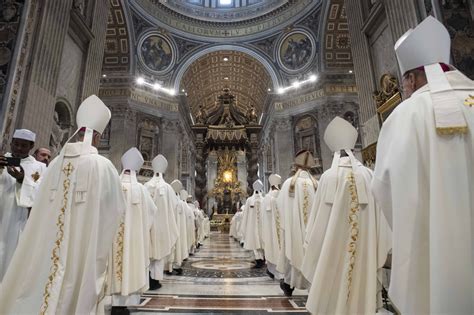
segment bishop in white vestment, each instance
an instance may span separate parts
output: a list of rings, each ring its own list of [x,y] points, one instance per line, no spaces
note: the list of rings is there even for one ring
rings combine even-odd
[[[294,288],[305,289],[308,287],[308,283],[301,274],[301,268],[305,252],[304,243],[306,235],[306,228],[312,207],[313,199],[318,185],[316,179],[310,174],[310,170],[316,166],[313,155],[308,151],[302,151],[296,154],[295,160],[296,174],[284,182],[277,199],[277,208],[280,213],[281,243],[281,247],[280,254],[277,265],[277,271],[283,274],[284,278],[281,282],[281,287],[286,296],[291,296]]]
[[[280,222],[279,213],[277,209],[276,202],[279,192],[280,192],[279,187],[281,184],[281,177],[277,174],[271,174],[269,177],[269,182],[271,187],[269,192],[264,198],[263,202],[262,221],[262,238],[264,247],[264,251],[267,267],[267,272],[271,278],[281,279],[281,275],[275,270],[280,252],[281,235],[280,234]]]
[[[378,141],[376,163],[372,189],[393,230],[393,248],[392,269],[389,295],[394,305],[404,314],[474,314],[474,103],[474,83],[460,72],[446,65],[450,60],[450,36],[444,25],[432,17],[428,17],[414,29],[402,36],[395,45],[395,50],[403,76],[402,82],[405,94],[409,97],[397,107],[383,124]]]
[[[17,246],[20,235],[24,228],[28,217],[28,209],[32,207],[37,191],[43,175],[46,170],[46,165],[35,160],[29,153],[34,145],[36,135],[28,129],[18,129],[14,133],[11,145],[12,153],[6,153],[5,157],[13,157],[21,159],[20,164],[21,168],[9,166],[2,167],[3,157],[0,157],[0,264],[0,284],[7,269],[11,259]]]
[[[99,155],[96,147],[100,142],[100,136],[110,119],[111,113],[98,97],[92,95],[83,102],[77,112],[77,125],[82,129],[78,131],[83,142],[67,143],[63,148],[59,156],[52,161],[44,177],[32,208],[30,217],[0,288],[0,314],[90,314],[96,312],[96,307],[104,291],[107,261],[119,224],[120,219],[126,208],[119,176],[116,169],[108,159]]]
[[[182,201],[186,216],[186,226],[187,246],[188,254],[193,256],[195,247],[194,248],[195,240],[195,222],[194,211],[186,201],[188,196],[188,194],[186,190],[182,189],[179,194],[180,196],[181,201]]]
[[[164,180],[163,175],[166,171],[168,164],[166,158],[162,155],[158,155],[152,162],[152,166],[154,170],[154,176],[145,185],[154,200],[157,210],[153,220],[151,235],[151,257],[152,261],[150,267],[150,289],[157,289],[162,286],[158,281],[163,279],[163,275],[165,264],[168,259],[168,256],[172,254],[172,250],[178,239],[179,233],[174,213],[177,202],[174,191],[170,185]]]
[[[370,193],[370,184],[372,177],[372,171],[361,164],[352,154],[358,135],[357,131],[347,120],[337,117],[328,125],[324,135],[325,142],[334,154],[332,166],[321,177],[314,201],[306,236],[306,251],[302,266],[302,273],[311,284],[306,307],[312,314],[376,314],[378,285],[377,273],[383,266],[391,246],[391,231],[383,213],[376,205],[373,197]]]
[[[262,234],[262,215],[263,210],[262,206],[263,200],[263,184],[260,180],[256,180],[253,184],[253,188],[254,192],[252,196],[248,198],[245,204],[245,209],[242,230],[245,236],[244,247],[247,250],[252,250],[254,253],[256,261],[255,267],[258,268],[263,267],[264,263],[264,256]]]
[[[187,215],[186,210],[187,204],[180,199],[179,193],[182,189],[183,185],[180,181],[176,179],[170,184],[173,189],[175,193],[176,199],[175,215],[179,232],[179,236],[175,246],[174,251],[173,260],[171,264],[171,269],[174,269],[178,275],[182,274],[182,268],[181,268],[183,260],[187,259],[189,255],[187,240]]]
[[[107,290],[107,295],[112,295],[112,306],[117,306],[138,305],[140,300],[140,294],[148,289],[148,270],[150,262],[150,232],[154,216],[157,210],[155,205],[147,189],[137,181],[136,175],[144,163],[143,157],[137,148],[133,147],[126,152],[122,157],[122,161],[123,171],[121,175],[122,189],[124,194],[126,205],[126,210],[121,220],[119,228],[115,238],[112,253],[109,258],[109,270]]]

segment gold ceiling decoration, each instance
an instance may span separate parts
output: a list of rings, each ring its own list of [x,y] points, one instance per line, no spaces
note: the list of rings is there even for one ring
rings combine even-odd
[[[270,77],[263,65],[254,58],[244,53],[235,51],[218,51],[207,54],[195,61],[189,68],[184,75],[182,80],[180,89],[184,89],[187,94],[187,101],[195,118],[201,104],[206,113],[212,114],[218,107],[217,97],[221,94],[224,88],[229,88],[235,96],[236,106],[240,112],[246,113],[251,106],[254,106],[258,116],[262,112],[265,100],[268,93],[268,88],[272,88],[272,82]]]

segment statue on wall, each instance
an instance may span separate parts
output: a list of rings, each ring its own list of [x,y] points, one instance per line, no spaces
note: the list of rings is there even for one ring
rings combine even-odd
[[[257,115],[255,107],[252,105],[251,104],[248,110],[247,109],[247,113],[246,117],[251,124],[257,123],[258,116]]]
[[[196,115],[196,124],[205,124],[206,122],[207,117],[207,113],[205,109],[200,104],[199,109]]]
[[[49,143],[50,149],[53,155],[60,151],[61,148],[64,143],[67,139],[69,132],[68,128],[64,128],[61,123],[59,118],[59,114],[56,110],[54,113],[54,120],[50,137],[50,141]]]

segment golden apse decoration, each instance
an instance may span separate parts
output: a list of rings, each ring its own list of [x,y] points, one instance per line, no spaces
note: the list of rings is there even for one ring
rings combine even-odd
[[[380,126],[387,119],[390,114],[402,101],[399,85],[397,78],[388,73],[381,76],[380,81],[380,90],[373,93],[373,97],[376,104],[377,116],[378,114]],[[376,148],[377,142],[375,142],[362,149],[362,154],[364,165],[373,169],[375,165],[376,155]]]
[[[246,195],[242,189],[237,177],[237,163],[236,152],[232,150],[227,149],[218,151],[218,165],[217,176],[214,182],[214,187],[210,192],[209,196],[214,198],[218,201],[219,213],[229,213],[233,205]]]

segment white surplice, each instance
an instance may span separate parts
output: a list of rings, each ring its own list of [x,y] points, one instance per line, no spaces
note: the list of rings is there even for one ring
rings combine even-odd
[[[0,314],[38,314],[42,310],[47,314],[86,314],[95,313],[97,304],[104,289],[108,256],[118,228],[120,219],[126,208],[119,176],[113,164],[107,159],[97,154],[97,149],[93,147],[83,148],[83,143],[67,143],[63,148],[64,159],[58,158],[52,161],[42,181],[27,224],[0,289]]]
[[[129,174],[122,174],[121,178],[124,195],[127,208],[121,221],[113,246],[113,251],[109,258],[108,275],[107,295],[112,294],[125,297],[130,295],[142,293],[148,289],[148,269],[150,262],[150,232],[154,216],[157,210],[148,190],[133,177]],[[124,300],[119,298],[115,300]]]
[[[262,209],[263,198],[262,194],[254,191],[254,194],[246,200],[245,206],[243,223],[242,230],[245,236],[244,247],[247,250],[262,250],[263,246],[261,229],[262,223],[262,215],[263,207]]]
[[[468,105],[473,103],[474,83],[457,70],[448,72],[446,76],[453,89],[465,118],[469,129],[465,135],[438,135],[436,131],[432,100],[428,85],[420,88],[413,95],[398,106],[384,123],[379,137],[375,171],[372,188],[378,202],[392,226],[393,232],[393,256],[391,281],[389,294],[396,307],[404,314],[474,314],[474,111],[474,107]]]
[[[153,280],[162,280],[162,273],[167,256],[171,255],[173,247],[177,242],[179,234],[178,227],[176,223],[175,212],[177,201],[174,190],[163,178],[162,174],[156,175],[143,185],[148,189],[157,208],[157,212],[154,216],[151,231],[151,247],[150,254],[152,262],[150,268]]]
[[[308,228],[306,238],[306,252],[302,266],[302,273],[311,284],[306,307],[312,314],[375,314],[377,306],[377,273],[384,264],[388,253],[391,247],[391,232],[384,215],[376,205],[373,197],[370,193],[370,184],[372,177],[372,171],[356,160],[357,166],[354,174],[350,157],[343,157],[331,168],[323,174],[319,182],[319,187],[315,197],[311,214],[312,224]],[[351,214],[351,190],[357,193],[357,212],[352,216],[353,224],[349,219]],[[351,236],[356,238],[353,255],[348,249],[351,242]],[[354,180],[351,185],[350,175],[354,175]],[[354,264],[349,263],[354,259]]]
[[[307,283],[301,273],[301,266],[305,252],[304,245],[306,234],[306,226],[311,212],[313,200],[316,191],[310,174],[306,171],[302,170],[294,176],[298,176],[295,182],[294,196],[290,196],[290,187],[293,177],[291,177],[284,182],[277,198],[277,207],[280,214],[281,242],[281,248],[277,266],[277,271],[283,274],[285,282],[291,286],[300,289],[306,289]]]
[[[276,201],[280,190],[271,190],[264,198],[263,202],[262,219],[262,236],[264,247],[265,257],[267,261],[267,265],[269,263],[276,265],[277,264],[280,250],[279,218],[279,214],[277,210]]]
[[[21,159],[20,164],[25,172],[22,184],[17,183],[16,179],[9,174],[6,168],[1,171],[0,176],[0,284],[9,265],[10,261],[17,246],[20,235],[23,230],[28,218],[28,208],[32,207],[39,185],[46,170],[46,165],[36,160],[31,156]],[[11,154],[8,153],[4,155],[11,158]]]

